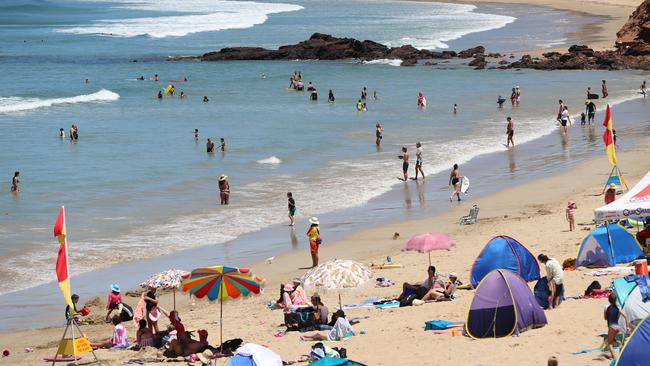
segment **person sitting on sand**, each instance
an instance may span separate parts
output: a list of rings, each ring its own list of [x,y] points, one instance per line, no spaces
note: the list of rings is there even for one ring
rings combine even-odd
[[[152,330],[148,326],[147,320],[144,319],[140,319],[139,323],[139,328],[136,334],[136,343],[141,347],[154,346],[154,336]]]
[[[77,309],[77,304],[79,300],[79,296],[76,294],[71,295],[71,300],[73,305],[73,309],[70,308],[70,305],[67,305],[65,311],[65,316],[68,321],[72,319],[77,323],[79,322],[78,315],[82,315]]]
[[[329,311],[327,307],[323,303],[319,294],[315,293],[311,297],[311,304],[314,310],[315,319],[319,325],[327,325],[328,323]]]
[[[176,338],[169,342],[169,348],[163,353],[167,357],[174,357],[183,356],[185,347],[190,343],[190,339],[185,330],[185,328],[181,321],[180,317],[177,311],[168,312],[162,308],[158,308],[169,318],[171,325],[176,333]]]
[[[114,315],[111,320],[114,327],[113,333],[112,337],[108,339],[101,342],[91,343],[91,347],[95,349],[102,348],[126,348],[129,346],[128,339],[128,335],[119,315]]]
[[[620,311],[617,305],[617,295],[615,291],[612,291],[608,297],[609,305],[605,308],[604,315],[604,319],[606,320],[608,328],[607,339],[607,349],[608,347],[612,359],[616,358],[614,347],[619,345],[616,339],[617,334],[624,330],[619,324],[619,317],[623,316],[627,329],[631,328],[629,321],[625,313]]]
[[[403,291],[396,300],[401,301],[407,297],[414,294],[416,299],[421,299],[430,292],[429,291],[435,288],[437,283],[439,287],[441,284],[436,274],[436,270],[435,266],[429,266],[427,270],[428,275],[426,279],[419,284],[411,284],[407,282],[403,283]]]
[[[306,341],[340,341],[346,338],[354,335],[354,331],[348,320],[346,319],[345,314],[342,310],[338,310],[335,314],[336,320],[333,324],[333,328],[326,333],[322,332],[317,332],[310,335],[306,334],[301,336],[301,340]]]
[[[606,193],[605,191],[604,201],[606,205],[616,200],[616,195],[617,187],[615,183],[610,183],[608,187]]]
[[[454,296],[456,289],[457,274],[454,271],[449,274],[449,281],[445,282],[443,287],[437,287],[429,290],[421,299],[423,301],[428,301],[432,300],[435,301],[439,301],[443,299],[452,300]]]

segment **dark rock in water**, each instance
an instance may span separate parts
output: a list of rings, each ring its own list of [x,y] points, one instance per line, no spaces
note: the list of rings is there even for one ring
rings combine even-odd
[[[589,57],[593,57],[594,55],[594,50],[585,45],[572,45],[568,50],[569,53],[577,54],[581,54],[585,55]]]
[[[458,52],[458,57],[461,58],[470,58],[474,57],[478,55],[483,55],[485,52],[485,47],[481,46],[478,46],[471,48]]]
[[[475,67],[476,70],[484,69],[486,67],[487,63],[484,56],[480,55],[477,55],[472,61],[467,64],[470,66]]]
[[[491,58],[501,58],[505,56],[499,53],[490,53],[486,55],[486,57]]]
[[[500,65],[508,65],[509,63],[509,62],[505,60],[501,60],[497,63]]]
[[[417,59],[413,58],[408,58],[410,59],[403,59],[401,64],[399,65],[402,66],[416,66],[417,64]]]
[[[556,58],[562,55],[561,54],[560,52],[547,52],[542,54],[545,58]]]

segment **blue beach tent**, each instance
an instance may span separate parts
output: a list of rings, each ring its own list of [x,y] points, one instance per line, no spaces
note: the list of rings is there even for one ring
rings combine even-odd
[[[619,357],[614,366],[647,366],[650,359],[650,317],[646,317],[633,332],[622,349]]]
[[[589,233],[582,242],[576,260],[575,266],[600,267],[614,266],[617,264],[630,262],[638,258],[643,252],[639,244],[634,236],[621,226],[616,224],[606,224],[595,228]]]
[[[540,276],[539,266],[533,254],[520,243],[516,240],[508,236],[497,236],[488,242],[475,261],[472,267],[470,276],[472,287],[476,288],[479,282],[489,273],[495,269],[506,269],[517,274],[526,281],[530,281],[537,280]]]

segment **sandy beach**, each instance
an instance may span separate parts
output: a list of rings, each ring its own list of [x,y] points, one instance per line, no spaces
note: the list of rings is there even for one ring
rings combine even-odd
[[[543,252],[561,261],[576,255],[580,242],[586,234],[580,223],[591,222],[593,209],[603,204],[602,187],[610,168],[604,155],[585,162],[569,172],[511,188],[474,201],[482,208],[478,225],[462,226],[457,225],[458,217],[466,213],[469,205],[454,206],[447,213],[424,220],[411,221],[364,230],[353,234],[338,242],[325,245],[321,251],[321,261],[336,258],[354,259],[367,264],[383,262],[387,255],[405,268],[374,271],[374,277],[387,277],[399,285],[377,289],[371,284],[359,291],[343,293],[343,303],[348,304],[358,303],[368,297],[391,297],[399,295],[401,282],[421,281],[426,275],[427,256],[422,254],[400,252],[405,240],[413,234],[432,231],[446,232],[456,241],[456,247],[448,252],[434,252],[431,259],[440,273],[457,272],[461,281],[467,283],[471,264],[486,242],[495,235],[506,234],[518,239],[534,254]],[[602,315],[605,299],[566,300],[557,310],[546,311],[548,326],[525,332],[519,336],[487,341],[472,341],[465,337],[453,337],[449,334],[438,335],[423,330],[425,321],[435,319],[464,321],[472,298],[472,291],[459,291],[459,297],[452,302],[432,303],[421,306],[385,310],[369,309],[348,310],[349,317],[367,317],[354,327],[357,332],[365,332],[339,344],[348,349],[349,358],[371,365],[393,365],[407,358],[415,364],[432,365],[462,364],[467,365],[541,365],[551,356],[556,356],[563,365],[605,365],[609,362],[598,353],[570,355],[579,349],[599,347],[601,341],[599,335],[606,330]],[[307,264],[308,256],[306,250],[277,257],[272,263],[262,262],[251,265],[253,271],[267,278],[266,291],[259,296],[224,303],[224,339],[239,337],[246,341],[266,345],[281,355],[285,361],[291,361],[308,352],[312,343],[299,340],[299,332],[290,332],[280,339],[273,335],[284,329],[282,311],[266,309],[265,304],[277,298],[278,285],[305,272],[298,268]],[[14,354],[0,363],[16,365],[34,365],[42,358],[53,354],[62,328],[16,331],[0,334],[0,344]],[[218,343],[218,314],[217,305],[199,301],[192,307],[185,296],[179,296],[178,308],[187,329],[209,329],[211,343]],[[633,150],[619,153],[619,161],[636,163],[623,166],[623,171],[629,184],[634,185],[650,168],[650,160],[633,158],[650,153],[649,140],[644,138]],[[608,287],[612,277],[592,277],[587,268],[565,273],[566,296],[579,295],[595,278]],[[132,358],[156,356],[158,350],[131,351],[99,350],[96,355],[107,364],[120,364]],[[564,216],[565,203],[569,199],[577,201],[577,231],[569,232]],[[101,324],[83,327],[90,339],[99,339],[111,336],[110,325]],[[336,293],[324,293],[324,301],[332,310],[336,305]],[[162,296],[162,307],[171,308],[171,295]],[[134,324],[127,323],[130,336],[135,336]],[[92,307],[93,314],[103,314],[103,308]],[[25,347],[35,348],[34,353],[22,353]],[[394,232],[400,233],[400,239],[392,240]],[[135,305],[135,297],[127,300]]]
[[[561,10],[598,16],[603,18],[602,23],[594,26],[588,26],[584,27],[576,34],[576,38],[581,40],[583,44],[588,45],[596,50],[612,49],[616,39],[616,34],[621,28],[631,14],[642,1],[640,0],[577,0],[573,1],[551,0],[441,0],[445,2],[471,4],[477,5],[483,3],[525,4],[539,6],[546,6]],[[557,49],[547,49],[541,50],[532,49],[527,52],[520,53],[529,53],[533,55],[539,55],[544,52],[552,51]]]

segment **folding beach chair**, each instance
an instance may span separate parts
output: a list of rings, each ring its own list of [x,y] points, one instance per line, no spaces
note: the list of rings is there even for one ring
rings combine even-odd
[[[461,217],[460,222],[461,225],[467,225],[474,224],[478,222],[478,218],[479,208],[477,205],[473,205],[469,212],[470,213],[466,216]]]

